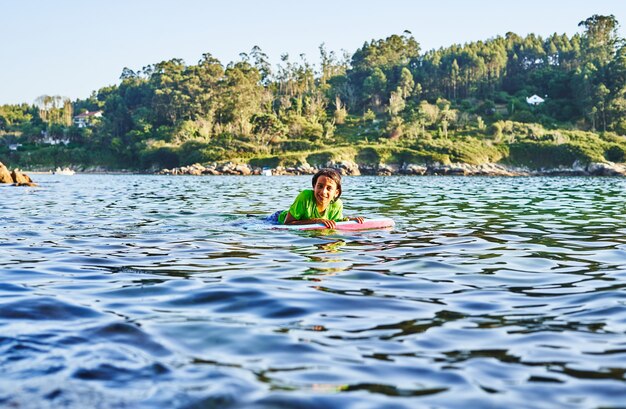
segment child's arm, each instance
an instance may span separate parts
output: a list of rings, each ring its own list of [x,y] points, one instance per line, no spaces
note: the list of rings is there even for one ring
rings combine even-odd
[[[332,220],[317,218],[309,219],[297,220],[288,212],[284,222],[285,225],[294,225],[317,224],[321,223],[325,225],[324,226],[330,229],[336,229],[336,221]]]

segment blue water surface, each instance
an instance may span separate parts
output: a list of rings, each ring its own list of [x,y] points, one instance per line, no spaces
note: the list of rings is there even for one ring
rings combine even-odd
[[[624,407],[626,393],[626,178],[346,177],[343,198],[346,214],[395,218],[394,229],[343,233],[271,230],[260,218],[289,205],[300,189],[310,187],[310,177],[182,177],[135,175],[33,175],[40,188],[0,187],[0,407],[139,408],[411,408],[420,407],[569,408]]]

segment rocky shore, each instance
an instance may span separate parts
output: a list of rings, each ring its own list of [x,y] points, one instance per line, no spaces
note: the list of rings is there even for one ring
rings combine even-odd
[[[576,162],[570,167],[562,167],[538,170],[520,167],[513,167],[496,164],[471,165],[463,163],[456,163],[447,165],[439,164],[422,165],[418,164],[386,164],[368,165],[360,164],[350,161],[330,161],[324,166],[336,169],[344,175],[445,175],[468,176],[626,176],[626,164],[604,163],[594,163],[584,164]],[[272,169],[253,167],[246,164],[228,162],[221,164],[202,165],[198,164],[170,169],[163,169],[157,174],[171,175],[312,175],[321,167],[306,164],[294,167],[284,167],[280,166]]]
[[[5,184],[11,184],[14,186],[25,186],[29,187],[38,186],[32,180],[29,176],[21,172],[17,169],[10,171],[4,164],[0,162],[0,183]]]

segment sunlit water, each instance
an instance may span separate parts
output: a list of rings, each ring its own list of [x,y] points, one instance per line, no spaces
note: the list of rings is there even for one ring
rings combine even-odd
[[[310,186],[310,177],[173,177],[161,176],[35,175],[39,188],[0,187],[0,406],[23,408],[70,407],[82,408],[147,407],[188,408],[381,408],[450,407],[563,408],[624,407],[626,400],[626,178],[467,178],[445,177],[346,177],[343,198],[347,214],[393,217],[397,224],[394,229],[351,233],[275,231],[250,215],[264,215],[288,206],[300,189]]]

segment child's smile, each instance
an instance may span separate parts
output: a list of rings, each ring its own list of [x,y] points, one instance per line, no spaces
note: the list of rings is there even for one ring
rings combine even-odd
[[[317,208],[320,213],[324,211],[332,201],[338,196],[339,192],[337,185],[334,180],[328,177],[324,176],[320,176],[317,181],[316,185],[314,187],[314,194],[317,206]]]

